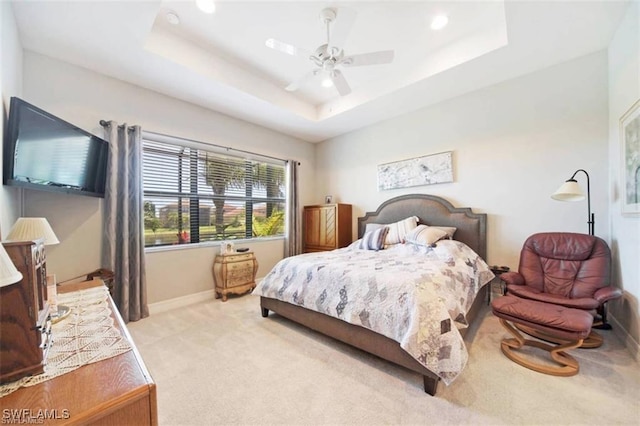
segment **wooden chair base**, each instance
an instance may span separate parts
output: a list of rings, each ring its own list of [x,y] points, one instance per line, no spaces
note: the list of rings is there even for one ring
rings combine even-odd
[[[500,318],[500,322],[506,330],[510,332],[515,338],[506,338],[502,340],[501,345],[502,352],[511,360],[516,363],[532,370],[545,374],[564,377],[576,375],[579,371],[579,365],[576,359],[564,351],[582,346],[583,340],[573,341],[563,343],[555,346],[542,342],[524,338],[518,329],[504,319]],[[559,366],[555,366],[537,363],[532,360],[525,357],[515,351],[522,348],[524,346],[532,346],[549,352],[552,360],[556,362]],[[518,323],[517,327],[522,327]]]
[[[561,339],[547,333],[538,330],[531,327],[516,323],[514,326],[521,331],[529,335],[548,342],[555,343],[560,345],[569,343],[569,341]],[[590,349],[600,347],[603,343],[603,337],[592,329],[589,335],[584,339],[580,348]]]

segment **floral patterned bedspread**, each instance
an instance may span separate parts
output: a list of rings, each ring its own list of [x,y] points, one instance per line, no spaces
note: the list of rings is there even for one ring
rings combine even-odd
[[[347,248],[326,252],[304,254],[282,259],[257,286],[253,294],[276,299],[329,315],[372,330],[398,342],[402,348],[432,372],[437,374],[447,386],[460,374],[467,362],[468,354],[459,329],[468,326],[466,314],[481,287],[490,281],[494,276],[485,262],[465,244],[452,240],[438,241],[436,248],[402,243],[389,250],[374,251]]]

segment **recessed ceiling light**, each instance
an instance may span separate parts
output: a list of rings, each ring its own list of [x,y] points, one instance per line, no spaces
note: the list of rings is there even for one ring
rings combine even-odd
[[[431,29],[434,30],[439,30],[445,27],[448,23],[448,17],[445,15],[438,15],[433,18],[433,19],[431,23]]]
[[[167,22],[173,25],[178,25],[180,21],[180,19],[176,12],[172,11],[168,11],[166,14],[166,18]]]
[[[216,6],[214,1],[212,0],[196,0],[196,4],[199,9],[203,12],[209,14],[211,14],[215,12]]]

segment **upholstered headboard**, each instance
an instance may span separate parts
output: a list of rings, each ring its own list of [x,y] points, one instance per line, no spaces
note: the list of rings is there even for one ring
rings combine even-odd
[[[378,223],[387,224],[396,222],[411,216],[417,216],[420,223],[433,226],[452,226],[458,228],[453,238],[464,243],[486,260],[486,226],[487,216],[483,213],[473,213],[470,208],[456,208],[449,202],[441,197],[423,194],[410,194],[396,197],[388,200],[381,204],[375,212],[368,212],[362,217],[358,218],[358,238],[362,237],[367,223]]]

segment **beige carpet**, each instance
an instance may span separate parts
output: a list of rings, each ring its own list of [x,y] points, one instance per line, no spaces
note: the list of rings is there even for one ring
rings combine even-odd
[[[424,393],[420,376],[310,331],[273,314],[267,319],[261,317],[258,297],[251,295],[230,298],[226,303],[216,300],[158,314],[128,326],[157,385],[159,418],[160,425],[209,425],[318,424],[351,425],[442,424],[486,425],[509,424],[535,425],[640,424],[640,367],[611,332],[602,331],[606,341],[600,349],[583,349],[571,351],[582,367],[578,376],[565,378],[543,375],[512,363],[499,350],[499,341],[507,334],[487,308],[472,331],[469,362],[462,375],[448,388],[440,382],[437,395],[432,397]]]

